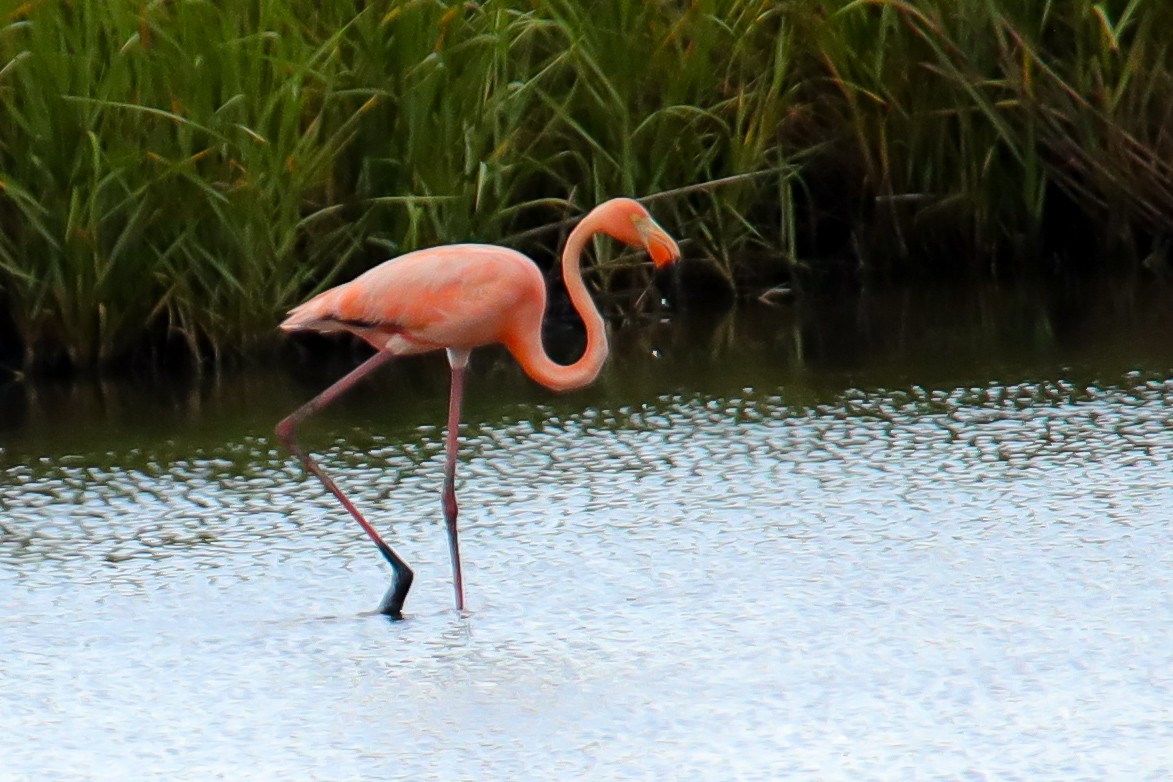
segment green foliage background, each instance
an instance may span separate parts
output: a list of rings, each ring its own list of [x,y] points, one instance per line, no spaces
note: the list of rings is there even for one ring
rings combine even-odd
[[[470,240],[512,243],[548,259],[559,235],[526,230],[578,214],[609,196],[666,193],[651,208],[685,243],[686,255],[709,264],[732,285],[750,280],[813,275],[843,262],[871,273],[919,273],[1029,265],[1064,238],[1138,258],[1162,247],[1173,226],[1173,3],[1157,0],[1065,4],[1032,0],[922,0],[862,2],[787,0],[596,0],[342,2],[174,0],[35,0],[0,11],[0,354],[15,364],[101,365],[154,345],[183,346],[192,357],[236,353],[271,339],[278,314],[307,295],[393,254],[436,243]],[[610,289],[630,281],[630,273],[603,270],[593,282]],[[750,175],[716,187],[696,186],[735,175]]]

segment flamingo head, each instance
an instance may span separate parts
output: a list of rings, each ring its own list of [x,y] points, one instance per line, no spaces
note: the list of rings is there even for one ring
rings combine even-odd
[[[679,260],[681,254],[676,242],[651,216],[641,204],[631,198],[616,198],[608,201],[596,208],[601,230],[616,239],[633,246],[645,248],[657,268],[664,268]]]

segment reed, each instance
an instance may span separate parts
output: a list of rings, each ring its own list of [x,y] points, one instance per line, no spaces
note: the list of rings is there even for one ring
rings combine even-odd
[[[837,264],[895,274],[1022,268],[1063,247],[1077,219],[1080,245],[1128,250],[1117,257],[1151,257],[1173,231],[1173,20],[1173,4],[1132,0],[1063,6],[1040,0],[693,0],[507,1],[474,3],[416,0],[326,4],[300,0],[230,5],[207,0],[30,2],[0,13],[0,344],[0,360],[19,366],[91,367],[160,351],[221,360],[271,342],[278,313],[310,293],[396,253],[442,241],[510,242],[549,262],[560,232],[534,230],[575,216],[607,196],[663,194],[654,210],[685,242],[686,254],[735,287],[749,280],[814,279]],[[642,288],[647,273],[600,248],[592,283],[605,292]]]
[[[847,179],[863,184],[860,212],[851,223],[861,229],[864,263],[889,266],[919,255],[939,265],[944,254],[984,268],[999,262],[1026,264],[1070,234],[1080,221],[1095,227],[1091,236],[1077,230],[1078,241],[1102,247],[1125,244],[1136,254],[1173,228],[1173,139],[1166,130],[1173,108],[1173,52],[1161,29],[1173,22],[1173,6],[1139,1],[1064,6],[1040,0],[1012,3],[993,0],[947,2],[860,1],[841,4],[822,28],[818,47],[830,78],[844,99],[832,105],[833,122],[853,134],[839,163],[851,163]]]

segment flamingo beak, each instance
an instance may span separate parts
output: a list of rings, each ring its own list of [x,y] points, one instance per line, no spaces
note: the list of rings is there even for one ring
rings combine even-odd
[[[651,218],[643,218],[635,221],[635,226],[641,241],[657,268],[664,268],[679,260],[681,256],[678,245],[670,235]]]

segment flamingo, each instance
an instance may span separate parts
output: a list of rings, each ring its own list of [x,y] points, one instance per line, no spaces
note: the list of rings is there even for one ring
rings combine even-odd
[[[275,429],[280,440],[350,513],[391,566],[394,578],[377,611],[393,619],[402,619],[402,608],[415,574],[384,540],[322,468],[297,444],[296,426],[395,357],[445,349],[451,369],[442,505],[451,556],[456,610],[464,611],[464,594],[458,542],[455,479],[461,404],[467,365],[473,348],[498,343],[506,347],[530,378],[557,392],[585,387],[597,377],[609,352],[604,323],[583,282],[579,259],[589,238],[600,233],[646,250],[657,267],[669,266],[681,257],[677,244],[639,202],[629,198],[616,198],[598,205],[578,223],[568,237],[562,256],[563,279],[572,304],[585,324],[587,340],[583,355],[571,365],[559,365],[547,355],[540,334],[547,298],[542,272],[527,256],[511,249],[485,244],[453,244],[414,251],[376,266],[351,281],[328,290],[291,310],[280,326],[283,331],[348,332],[362,338],[376,350],[375,354],[281,421]]]

